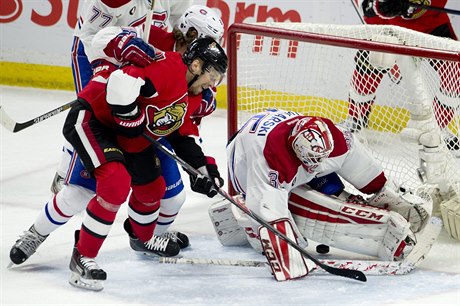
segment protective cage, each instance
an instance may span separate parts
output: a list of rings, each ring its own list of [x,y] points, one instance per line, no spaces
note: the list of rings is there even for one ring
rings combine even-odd
[[[229,57],[228,84],[228,138],[232,136],[252,114],[271,108],[293,110],[303,114],[328,117],[338,124],[350,127],[347,123],[353,117],[366,117],[366,121],[353,133],[383,165],[387,175],[407,188],[429,190],[437,204],[460,193],[459,175],[460,165],[458,145],[460,93],[460,42],[424,34],[394,26],[362,25],[334,25],[291,23],[259,23],[255,24],[233,24],[228,31],[228,53]]]

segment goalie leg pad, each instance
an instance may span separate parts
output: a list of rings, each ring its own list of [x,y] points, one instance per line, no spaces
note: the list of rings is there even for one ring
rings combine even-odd
[[[270,231],[265,227],[261,226],[259,229],[259,236],[264,253],[272,270],[274,276],[277,281],[286,281],[286,280],[299,278],[308,275],[308,272],[316,268],[316,264],[310,260],[303,257],[303,255],[283,240]],[[292,225],[290,219],[280,219],[270,223],[272,226],[289,238],[297,243],[297,239]]]
[[[240,246],[248,244],[248,239],[246,238],[246,234],[243,228],[239,224],[232,211],[233,204],[228,201],[229,200],[224,199],[212,204],[211,204],[208,210],[208,213],[212,222],[219,241],[223,246]]]
[[[409,248],[405,249],[403,243],[409,232],[409,223],[397,213],[363,204],[365,202],[354,203],[350,202],[350,197],[345,200],[325,195],[304,186],[300,186],[293,191],[289,199],[289,208],[301,235],[311,240],[344,250],[389,260],[398,259],[409,252]]]

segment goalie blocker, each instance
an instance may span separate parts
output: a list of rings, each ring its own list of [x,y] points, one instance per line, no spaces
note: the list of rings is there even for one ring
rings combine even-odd
[[[301,186],[295,189],[292,193],[289,200],[289,207],[294,221],[293,232],[299,231],[298,240],[303,248],[307,246],[305,239],[311,239],[319,243],[323,243],[340,249],[379,258],[383,260],[395,261],[405,258],[412,249],[415,243],[410,228],[411,224],[398,213],[368,205],[351,203],[339,198],[322,194],[305,186]],[[210,205],[209,214],[214,225],[218,238],[222,245],[227,246],[244,245],[248,243],[257,250],[261,252],[260,233],[254,233],[250,223],[243,213],[236,209],[228,202],[224,200]],[[241,197],[235,197],[239,202],[243,201]]]

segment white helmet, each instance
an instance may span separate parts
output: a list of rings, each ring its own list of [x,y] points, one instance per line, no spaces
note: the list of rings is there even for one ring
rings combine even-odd
[[[178,28],[185,36],[190,28],[194,28],[198,33],[198,38],[202,38],[208,36],[212,38],[218,42],[220,42],[224,33],[224,25],[222,20],[217,14],[214,10],[208,7],[200,5],[193,5],[185,11],[179,19],[177,25]]]
[[[296,155],[302,162],[305,166],[309,167],[317,165],[330,155],[334,147],[334,143],[331,132],[324,121],[318,117],[307,117],[298,121],[292,130],[290,135],[288,138],[288,143],[290,143]]]

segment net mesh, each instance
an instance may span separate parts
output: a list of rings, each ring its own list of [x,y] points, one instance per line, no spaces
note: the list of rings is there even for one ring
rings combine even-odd
[[[430,182],[446,184],[457,194],[460,190],[456,178],[460,169],[458,150],[460,90],[460,62],[436,59],[436,51],[432,59],[357,49],[353,46],[341,47],[322,44],[320,40],[314,43],[297,41],[294,36],[288,40],[266,36],[239,33],[237,44],[237,75],[235,79],[238,97],[229,97],[229,108],[236,108],[238,129],[253,114],[269,108],[277,108],[296,111],[303,114],[327,117],[336,123],[352,129],[357,139],[366,145],[373,156],[383,164],[386,174],[400,184],[414,189],[422,185],[419,168],[426,163],[420,160],[420,136],[425,133],[439,139],[439,145],[436,149],[436,169],[431,172],[436,174]],[[460,42],[432,36],[398,27],[371,25],[327,25],[292,23],[266,23],[257,25],[349,38],[441,50],[460,51]]]

